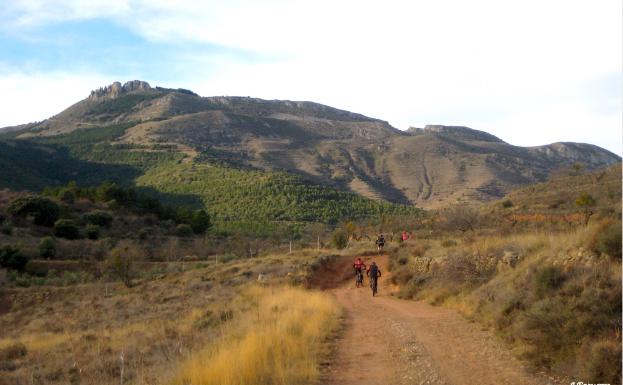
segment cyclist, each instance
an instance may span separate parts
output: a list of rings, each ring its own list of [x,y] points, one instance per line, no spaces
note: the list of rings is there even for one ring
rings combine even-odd
[[[379,276],[380,278],[381,276],[381,272],[375,262],[372,262],[370,266],[367,270],[367,274],[370,279],[370,285],[372,289],[373,297],[377,294],[378,290],[378,286],[377,285]]]
[[[401,240],[402,242],[406,242],[409,238],[410,237],[408,233],[406,232],[408,231],[403,231],[401,236]]]
[[[366,264],[362,261],[360,257],[358,257],[353,265],[354,271],[355,269],[356,282],[357,288],[361,284],[363,284],[363,271],[367,270],[366,269]]]
[[[380,254],[383,250],[384,245],[385,243],[385,239],[383,235],[384,234],[380,234],[376,241],[377,249],[378,247],[378,251]]]

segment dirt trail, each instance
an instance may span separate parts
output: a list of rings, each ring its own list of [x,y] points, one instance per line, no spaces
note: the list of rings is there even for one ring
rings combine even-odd
[[[452,310],[435,307],[419,302],[400,300],[391,296],[392,287],[388,284],[390,275],[387,271],[387,257],[375,258],[363,257],[367,266],[373,259],[380,265],[383,275],[380,281],[379,296],[372,298],[367,279],[363,288],[355,288],[352,272],[352,258],[339,259],[321,269],[312,280],[312,286],[330,291],[345,310],[345,329],[337,343],[336,356],[324,373],[323,384],[344,385],[444,384],[449,385],[473,384],[554,385],[570,383],[542,375],[529,373],[511,353],[495,339],[491,332],[483,330],[476,324],[469,322]]]

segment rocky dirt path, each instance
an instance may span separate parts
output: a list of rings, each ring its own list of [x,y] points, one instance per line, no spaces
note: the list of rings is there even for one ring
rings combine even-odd
[[[565,384],[569,382],[529,372],[490,332],[482,329],[479,325],[469,322],[452,310],[435,307],[419,302],[400,300],[391,296],[386,257],[377,258],[363,257],[367,264],[376,259],[384,274],[380,281],[379,296],[372,298],[370,289],[367,285],[362,288],[355,288],[351,272],[352,258],[339,259],[321,269],[312,280],[312,286],[330,291],[345,310],[345,325],[337,344],[335,356],[324,372],[322,383],[334,385],[356,384],[361,385],[425,384],[446,385],[477,384],[552,385]]]

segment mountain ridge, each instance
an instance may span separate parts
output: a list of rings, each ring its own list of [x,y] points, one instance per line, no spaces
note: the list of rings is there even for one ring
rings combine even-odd
[[[543,181],[553,170],[579,163],[590,170],[620,162],[620,157],[606,150],[590,144],[563,142],[531,147],[513,146],[488,133],[462,126],[433,125],[401,131],[382,120],[308,101],[269,100],[238,96],[201,97],[189,90],[152,87],[146,82],[136,80],[122,84],[118,82],[95,90],[86,98],[47,120],[29,125],[12,133],[18,139],[30,139],[70,133],[75,130],[114,124],[128,124],[129,128],[109,144],[131,146],[165,145],[183,152],[192,158],[219,160],[236,166],[264,170],[278,170],[299,175],[318,183],[353,192],[369,198],[433,208],[461,202],[479,202],[499,198],[516,186]]]

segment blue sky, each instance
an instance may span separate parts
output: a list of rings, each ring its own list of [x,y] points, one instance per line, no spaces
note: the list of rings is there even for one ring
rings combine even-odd
[[[5,109],[0,116],[0,127],[45,119],[88,95],[91,90],[113,82],[140,79],[160,86],[189,88],[202,95],[247,95],[271,99],[310,100],[384,119],[400,129],[428,124],[465,125],[492,133],[515,145],[538,145],[559,141],[589,142],[622,154],[622,17],[621,0],[581,1],[533,1],[452,0],[426,1],[292,1],[278,0],[256,1],[75,0],[0,0],[0,85]]]

